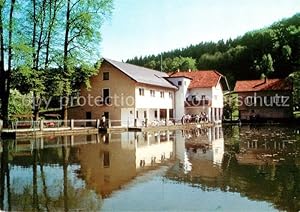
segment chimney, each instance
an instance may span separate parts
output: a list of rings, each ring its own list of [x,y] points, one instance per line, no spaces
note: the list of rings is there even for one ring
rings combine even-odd
[[[180,69],[178,67],[177,72],[180,72]]]
[[[188,69],[188,72],[191,72],[191,69]]]
[[[266,84],[268,81],[266,75],[264,78],[264,83]]]

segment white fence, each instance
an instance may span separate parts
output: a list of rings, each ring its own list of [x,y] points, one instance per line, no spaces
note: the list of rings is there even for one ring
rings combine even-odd
[[[177,125],[181,123],[180,120],[170,119],[167,121],[163,119],[161,120],[155,120],[147,121],[147,120],[140,122],[142,121],[133,121],[131,122],[119,120],[107,120],[109,121],[105,124],[108,128],[121,127],[147,127],[162,126],[166,126]],[[101,124],[100,125],[101,127]]]
[[[98,119],[88,119],[77,120],[74,119],[65,121],[61,120],[50,120],[28,121],[16,121],[11,123],[10,128],[15,129],[27,129],[38,130],[65,129],[88,128],[109,128],[132,127],[145,127],[166,126],[178,125],[182,124],[180,120],[171,119],[167,120],[146,120],[142,122],[139,122],[136,120],[132,122],[125,122],[121,120],[107,120],[104,124]],[[0,119],[0,131],[3,125],[2,121]]]
[[[60,120],[49,120],[29,121],[17,121],[12,123],[11,126],[12,129],[29,129],[38,130],[57,129],[67,129],[86,128],[90,127],[91,128],[95,128],[99,127],[99,120],[75,120],[71,119],[73,120],[66,120],[68,121]]]

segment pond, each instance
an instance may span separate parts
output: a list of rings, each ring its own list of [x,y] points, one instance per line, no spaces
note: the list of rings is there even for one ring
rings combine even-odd
[[[0,206],[1,210],[26,211],[38,210],[51,211],[69,211],[73,210],[92,211],[207,211],[211,210],[228,211],[238,210],[249,211],[272,211],[276,210],[295,211],[300,211],[300,128],[294,127],[262,125],[258,126],[241,126],[228,125],[203,129],[151,132],[130,132],[122,133],[23,139],[1,141]]]

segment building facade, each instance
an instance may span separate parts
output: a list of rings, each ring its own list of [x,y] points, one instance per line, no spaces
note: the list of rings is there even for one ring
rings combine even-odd
[[[69,108],[69,117],[73,119],[100,119],[102,115],[105,115],[107,119],[110,119],[112,125],[128,127],[139,126],[145,125],[146,120],[151,124],[155,120],[168,119],[173,117],[174,99],[174,95],[177,88],[164,78],[169,76],[165,73],[125,63],[123,63],[107,59],[104,59],[98,74],[90,79],[91,89],[88,89],[82,86],[79,101],[79,105]]]
[[[223,85],[221,81],[224,80],[224,84],[228,89],[228,85],[225,77],[215,71],[204,71],[182,72],[174,73],[170,75],[166,73],[108,59],[104,59],[97,75],[90,78],[91,90],[82,86],[79,101],[79,105],[69,108],[69,117],[72,119],[100,119],[103,114],[109,120],[112,126],[132,127],[137,126],[145,126],[161,124],[167,124],[172,120],[180,120],[184,114],[197,114],[204,112],[207,114],[209,121],[217,122],[221,122],[223,110]]]
[[[184,114],[196,114],[205,113],[207,116],[209,121],[214,122],[220,123],[222,121],[223,111],[223,90],[229,89],[229,87],[226,78],[217,71],[209,70],[211,71],[199,71],[177,72],[174,73],[169,76],[168,80],[179,87],[175,94],[175,103],[176,119],[180,119]]]
[[[266,78],[259,80],[237,81],[235,87],[234,92],[238,94],[238,100],[239,116],[241,121],[261,120],[284,119],[289,119],[293,117],[292,98],[292,91],[293,89],[292,84],[289,80],[285,79],[268,79]]]

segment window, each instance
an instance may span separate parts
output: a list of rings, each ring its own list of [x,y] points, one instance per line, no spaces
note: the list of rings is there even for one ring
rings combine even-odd
[[[110,155],[108,151],[104,151],[103,154],[103,167],[106,168],[110,167]]]
[[[109,80],[109,72],[103,72],[103,80]]]
[[[144,111],[144,118],[147,118],[147,111]]]
[[[155,91],[154,90],[150,90],[150,95],[151,97],[155,97]]]
[[[92,112],[86,112],[86,119],[92,119]],[[87,122],[86,124],[87,126],[91,126],[93,124],[91,122]]]
[[[178,81],[178,86],[181,86],[182,85],[182,81]]]
[[[104,104],[110,104],[110,94],[109,89],[103,89],[103,91],[102,95],[103,93],[102,97],[103,95],[103,100]]]
[[[172,92],[169,92],[169,98],[173,98],[173,96]]]
[[[104,115],[106,119],[109,119],[109,112],[104,112]]]
[[[86,112],[86,119],[92,119],[92,113],[90,112]]]
[[[136,118],[139,118],[139,114],[137,110],[136,113]]]
[[[158,113],[156,109],[154,112],[154,117],[157,118],[158,117]]]
[[[205,94],[204,96],[203,94],[201,97],[202,100],[205,100],[206,98]]]
[[[160,93],[160,97],[163,98],[164,98],[164,91],[161,91]]]
[[[139,94],[140,96],[144,96],[144,89],[143,88],[139,88]]]
[[[92,135],[87,135],[86,137],[86,141],[92,141]]]
[[[253,106],[254,100],[252,96],[247,96],[245,99],[246,106]]]
[[[173,109],[169,109],[169,118],[172,119],[174,118],[174,113]]]

